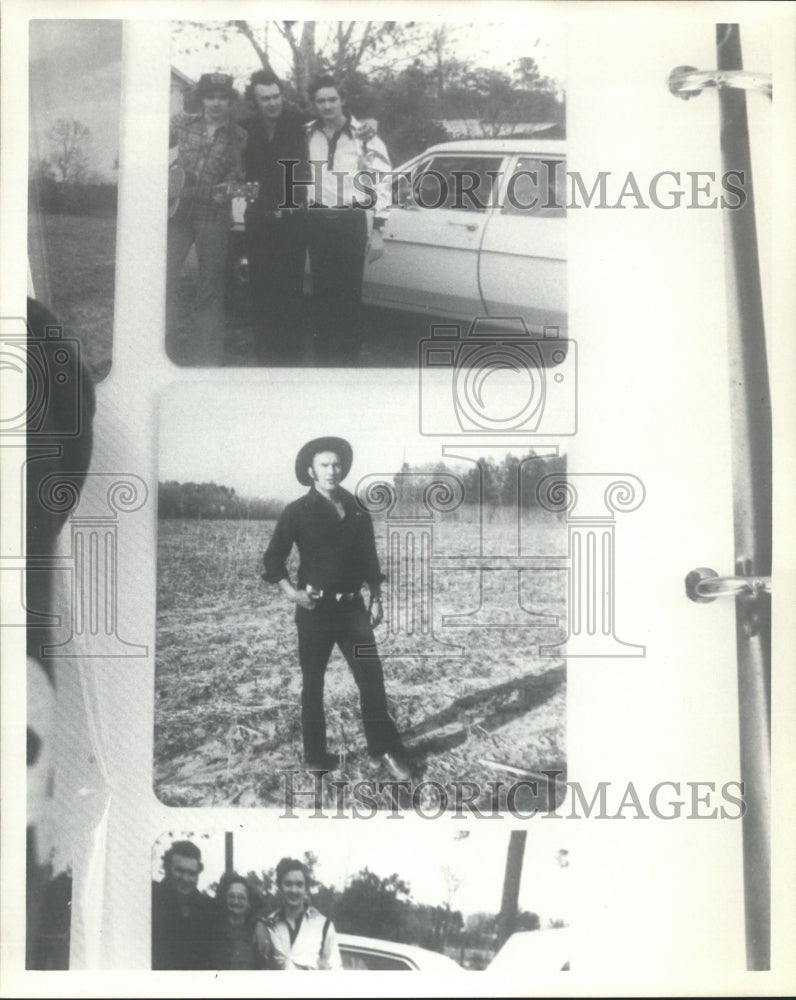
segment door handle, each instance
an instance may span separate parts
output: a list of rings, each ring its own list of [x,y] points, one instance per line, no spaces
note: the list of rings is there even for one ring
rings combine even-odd
[[[459,222],[448,220],[447,224],[451,226],[462,227],[468,230],[473,232],[477,230],[477,225],[473,223],[469,223]]]

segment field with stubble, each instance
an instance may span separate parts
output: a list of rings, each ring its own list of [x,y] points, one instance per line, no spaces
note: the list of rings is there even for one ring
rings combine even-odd
[[[293,609],[278,588],[261,581],[262,558],[275,522],[246,520],[160,520],[159,525],[154,780],[156,794],[166,804],[176,806],[284,806],[285,771],[301,769],[302,750],[299,708],[301,683]],[[431,782],[443,786],[453,807],[455,782],[476,782],[482,790],[466,794],[484,811],[506,807],[505,790],[526,771],[565,770],[565,661],[559,657],[539,657],[538,646],[564,640],[566,575],[563,571],[523,571],[517,593],[517,574],[495,574],[486,583],[507,610],[516,605],[560,618],[558,626],[455,627],[442,624],[442,617],[477,610],[482,584],[479,571],[447,569],[436,570],[432,576],[434,633],[450,646],[450,655],[406,656],[389,641],[382,646],[388,702],[412,758],[417,782],[429,782],[418,791],[414,806],[433,812],[440,795]],[[389,774],[366,754],[356,686],[340,653],[335,649],[326,674],[326,705],[329,749],[344,754],[343,769],[332,776],[338,780],[389,780]],[[565,554],[566,524],[553,516],[530,515],[523,525],[523,554]],[[447,557],[474,555],[479,549],[479,524],[450,518],[435,525],[434,554]],[[496,554],[517,552],[517,522],[489,524],[489,542]],[[516,808],[547,807],[547,788],[542,782],[535,797],[526,786],[516,794]],[[383,568],[389,573],[385,553],[386,527],[376,521],[376,537]],[[302,773],[293,776],[294,788],[312,788],[312,778]],[[384,791],[379,806],[412,805],[408,798],[399,802]],[[333,809],[336,795],[326,787],[325,802]],[[386,622],[376,632],[380,644],[387,636]]]

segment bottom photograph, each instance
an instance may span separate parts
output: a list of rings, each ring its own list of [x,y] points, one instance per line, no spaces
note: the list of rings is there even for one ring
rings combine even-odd
[[[550,972],[569,969],[568,881],[569,853],[557,828],[536,823],[523,830],[408,830],[401,823],[386,834],[363,827],[361,832],[314,831],[307,837],[294,830],[275,833],[170,831],[154,844],[152,863],[152,968],[156,970],[420,970],[435,971],[486,970],[504,973]]]

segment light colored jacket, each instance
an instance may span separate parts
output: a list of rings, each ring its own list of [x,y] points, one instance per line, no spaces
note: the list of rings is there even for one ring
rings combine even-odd
[[[259,949],[271,969],[284,970],[333,970],[343,968],[334,927],[331,920],[309,905],[303,912],[297,932],[291,941],[291,927],[281,909],[258,921],[256,931],[256,938]]]

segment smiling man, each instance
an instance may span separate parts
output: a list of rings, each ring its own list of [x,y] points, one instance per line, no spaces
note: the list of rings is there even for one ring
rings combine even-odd
[[[266,918],[261,918],[256,925],[256,938],[259,949],[271,969],[280,970],[333,970],[343,968],[332,921],[309,904],[309,871],[303,863],[291,858],[283,858],[276,867],[276,880],[280,901],[280,908]]]
[[[308,177],[303,119],[285,107],[282,82],[269,70],[258,70],[250,79],[247,95],[256,113],[246,126],[249,136],[244,156],[246,181],[259,183],[258,198],[247,206],[245,218],[253,328],[257,358],[261,364],[300,364],[303,351],[302,293],[306,254],[306,215],[302,210],[306,200],[306,187],[299,183],[295,190],[293,209],[282,207],[286,196],[286,171],[293,181],[301,182]]]
[[[177,841],[172,844],[163,857],[164,879],[152,883],[152,970],[184,970],[209,968],[213,909],[211,900],[197,890],[198,877],[203,868],[200,849],[191,841]]]
[[[374,627],[382,621],[381,585],[384,578],[379,565],[371,516],[359,507],[353,495],[339,486],[350,470],[353,459],[352,445],[340,437],[322,437],[311,440],[300,449],[295,462],[296,478],[310,491],[286,507],[279,519],[264,557],[265,581],[278,584],[286,597],[296,605],[295,615],[302,680],[302,726],[305,767],[310,770],[330,770],[339,766],[340,758],[327,752],[323,678],[335,643],[347,661],[359,690],[361,711],[369,755],[381,761],[398,781],[411,779],[400,735],[388,712],[381,661],[375,653]],[[299,565],[296,583],[291,582],[286,565],[294,544],[298,549]],[[366,583],[371,603],[366,609],[361,592]],[[361,655],[364,646],[374,655]]]

